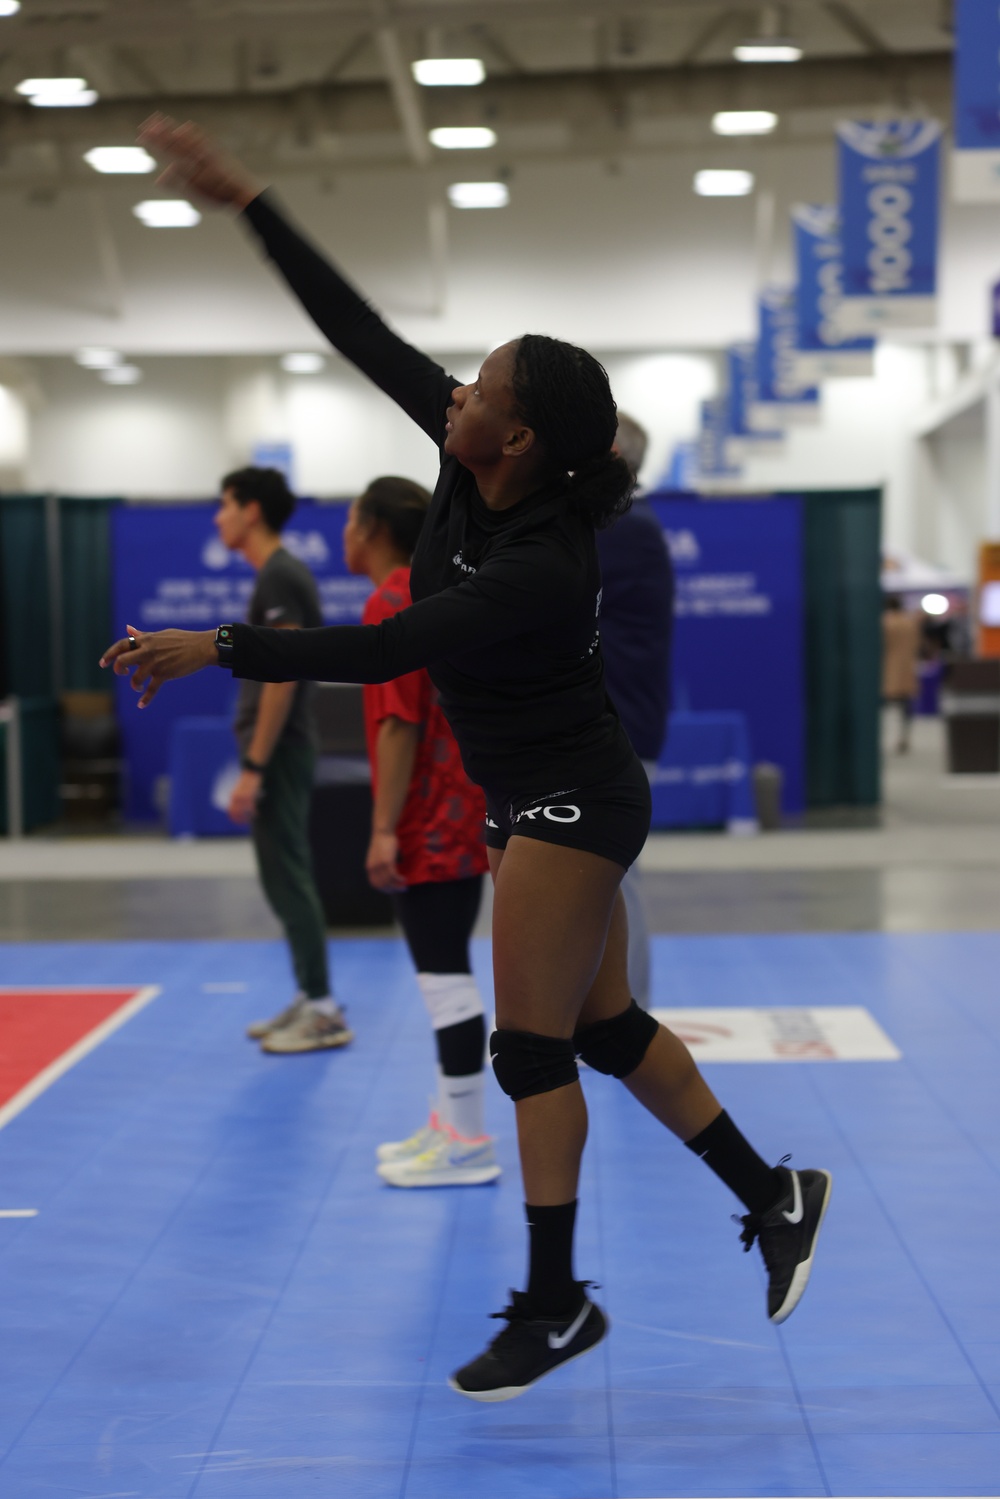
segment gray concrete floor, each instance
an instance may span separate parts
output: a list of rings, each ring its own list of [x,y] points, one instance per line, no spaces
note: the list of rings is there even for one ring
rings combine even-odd
[[[1000,924],[1000,779],[945,776],[943,726],[935,720],[918,720],[910,755],[892,754],[893,727],[887,726],[883,810],[879,828],[783,831],[746,839],[719,834],[653,835],[642,860],[643,887],[653,932],[760,932],[996,929]],[[0,941],[214,938],[253,940],[280,935],[254,878],[252,852],[244,839],[186,843],[139,837],[65,838],[42,835],[15,844],[0,842]],[[489,900],[487,892],[478,931],[489,930]]]

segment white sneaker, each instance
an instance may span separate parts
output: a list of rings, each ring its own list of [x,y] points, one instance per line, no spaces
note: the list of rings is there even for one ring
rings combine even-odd
[[[421,1154],[434,1146],[445,1133],[436,1110],[432,1110],[427,1123],[405,1140],[384,1143],[377,1146],[376,1151],[377,1160],[381,1163],[396,1162]]]
[[[474,1141],[467,1141],[449,1131],[438,1131],[438,1138],[423,1152],[395,1161],[384,1162],[377,1167],[378,1175],[390,1185],[405,1188],[474,1185],[492,1183],[502,1172],[496,1160],[492,1137],[486,1136]]]

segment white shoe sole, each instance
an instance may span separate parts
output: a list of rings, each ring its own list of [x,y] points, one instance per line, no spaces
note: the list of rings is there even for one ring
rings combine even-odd
[[[826,1187],[820,1214],[812,1244],[812,1252],[808,1259],[797,1265],[784,1301],[776,1313],[768,1319],[774,1325],[780,1325],[791,1315],[804,1293],[810,1277],[816,1246],[830,1199],[832,1188],[832,1174],[823,1170],[821,1174],[826,1178]]]
[[[404,1166],[385,1163],[377,1167],[377,1173],[383,1181],[394,1187],[410,1189],[429,1187],[464,1186],[483,1185],[496,1180],[501,1174],[502,1168],[497,1164],[475,1168],[463,1168],[450,1170],[446,1172],[427,1172],[407,1178]]]
[[[565,1367],[570,1363],[590,1353],[600,1346],[606,1336],[611,1324],[605,1312],[605,1328],[601,1338],[587,1348],[565,1360],[527,1384],[522,1386],[506,1387],[489,1391],[471,1391],[463,1389],[455,1380],[453,1376],[448,1377],[447,1384],[456,1393],[480,1403],[500,1403],[516,1398],[532,1388],[543,1379]]]
[[[349,1031],[344,1031],[335,1037],[318,1039],[314,1043],[293,1047],[276,1047],[265,1044],[267,1039],[261,1045],[261,1051],[269,1055],[296,1055],[342,1047],[354,1041],[354,1034]],[[270,1035],[280,1034],[280,1032],[271,1032]]]

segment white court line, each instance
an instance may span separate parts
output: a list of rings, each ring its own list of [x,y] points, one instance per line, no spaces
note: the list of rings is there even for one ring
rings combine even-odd
[[[246,993],[249,985],[245,982],[206,982],[201,985],[202,993]]]
[[[0,1219],[26,1219],[38,1216],[38,1209],[0,1209]]]
[[[4,1127],[56,1081],[161,993],[159,985],[141,987],[132,998],[39,1073],[4,1105],[0,1109],[0,1130]],[[106,986],[92,985],[88,986],[8,986],[19,992],[67,993],[100,991],[108,994],[118,989],[127,993],[132,986],[112,985]]]

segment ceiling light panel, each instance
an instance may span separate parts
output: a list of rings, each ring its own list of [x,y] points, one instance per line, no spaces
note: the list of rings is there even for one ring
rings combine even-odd
[[[700,196],[719,197],[729,197],[746,196],[754,190],[754,173],[739,169],[706,169],[696,172],[694,180],[694,192]]]
[[[497,138],[495,132],[487,127],[439,127],[429,131],[429,139],[434,146],[444,150],[461,149],[483,149],[491,147],[496,144]]]
[[[318,374],[325,369],[326,361],[322,355],[312,352],[303,352],[299,353],[290,353],[283,356],[280,361],[281,367],[285,372],[296,374]]]
[[[102,174],[144,174],[156,169],[156,160],[140,146],[108,146],[94,148],[84,153],[84,158],[93,169]]]
[[[486,75],[484,66],[481,60],[474,58],[448,59],[440,58],[426,58],[412,63],[412,73],[417,83],[425,87],[448,86],[474,86],[482,83]]]
[[[712,117],[712,128],[715,133],[724,136],[742,136],[767,134],[773,131],[778,123],[778,115],[772,112],[762,110],[719,111]]]
[[[746,63],[792,63],[802,59],[802,49],[796,44],[789,41],[768,38],[759,40],[753,39],[739,44],[732,50],[736,60]]]
[[[79,350],[74,357],[77,364],[84,368],[94,370],[105,370],[122,364],[123,356],[116,351],[107,348],[97,347],[87,347]]]
[[[455,208],[464,209],[497,208],[507,206],[509,202],[509,190],[504,182],[464,182],[449,185],[447,192],[450,204]]]
[[[146,200],[134,206],[132,212],[146,227],[159,228],[175,228],[192,227],[201,222],[201,214],[194,206],[185,200]]]
[[[20,0],[0,0],[0,17],[5,17],[15,15],[20,9]]]

